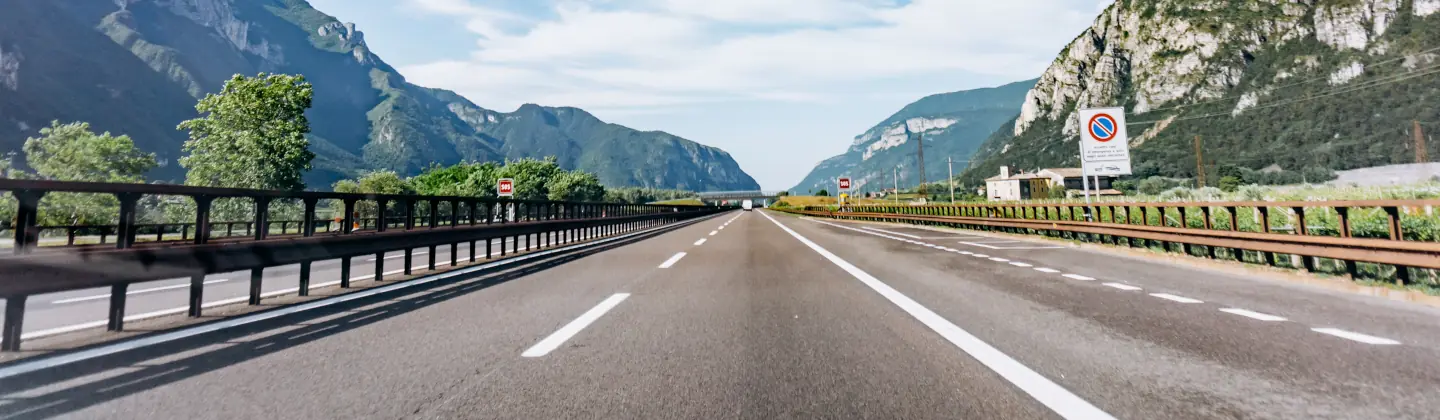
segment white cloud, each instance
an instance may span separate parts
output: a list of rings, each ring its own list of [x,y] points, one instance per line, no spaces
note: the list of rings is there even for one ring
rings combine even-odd
[[[418,84],[457,90],[481,105],[506,110],[527,102],[643,113],[677,105],[742,100],[813,102],[836,99],[825,92],[866,81],[949,73],[975,74],[1020,80],[1038,75],[1060,49],[1094,18],[1092,0],[1012,0],[998,1],[916,0],[900,6],[892,0],[622,0],[542,3],[540,13],[480,7],[465,0],[407,0],[426,11],[451,15],[482,37],[470,59],[408,66],[400,70]],[[937,93],[954,86],[936,86]]]

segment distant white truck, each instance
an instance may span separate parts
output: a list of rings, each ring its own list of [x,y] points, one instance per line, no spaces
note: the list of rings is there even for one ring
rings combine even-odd
[[[753,201],[748,199],[747,199],[742,201],[742,209],[745,211],[750,211],[754,208]]]

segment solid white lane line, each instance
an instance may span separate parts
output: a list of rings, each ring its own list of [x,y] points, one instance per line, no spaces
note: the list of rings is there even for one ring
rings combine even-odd
[[[1096,279],[1086,276],[1075,274],[1068,274],[1068,273],[1061,276],[1075,280],[1086,281],[1092,281]]]
[[[618,293],[611,296],[563,327],[522,353],[522,357],[541,357],[551,352],[616,306],[631,295],[627,293]]]
[[[990,260],[998,262],[1006,262],[1010,261],[1010,260],[1003,258],[995,257],[991,257]]]
[[[709,235],[712,236],[716,235],[718,232],[718,230],[716,230],[711,232],[710,231]]]
[[[675,264],[682,258],[688,254],[685,252],[679,252],[660,264],[658,268],[668,268]]]
[[[21,335],[22,340],[40,338],[107,325],[108,320],[98,320],[83,323],[26,333]],[[125,316],[122,321],[129,322],[138,321],[185,312],[188,310],[188,306],[160,310]],[[208,308],[248,301],[248,296],[243,296],[202,303],[201,308]],[[262,293],[260,297],[265,298],[298,292],[298,287]],[[312,284],[312,289],[339,284],[339,280],[325,283]]]
[[[1021,262],[1013,262],[1013,261],[1008,264],[1015,266],[1022,267],[1031,267],[1034,265],[1030,264]]]
[[[1049,273],[1059,273],[1060,271],[1055,269],[1043,267],[1037,267],[1033,269],[1040,272]]]
[[[385,259],[395,259],[404,257],[403,250],[399,255],[387,256],[386,255]],[[411,254],[413,255],[421,255],[428,254],[428,250],[423,250],[421,251],[416,251]],[[366,261],[376,261],[376,258],[371,257]]]
[[[1129,291],[1133,291],[1142,290],[1142,288],[1124,284],[1120,283],[1106,282],[1108,283],[1102,283],[1103,285],[1114,288]]]
[[[128,291],[125,295],[133,295],[158,291],[187,288],[191,285],[187,283],[181,284]],[[103,295],[96,295],[63,299],[52,301],[51,304],[61,304],[103,299],[107,299],[111,296],[108,293]],[[206,285],[228,281],[229,279],[221,279],[209,280],[202,282]]]
[[[1159,298],[1173,301],[1183,303],[1203,303],[1203,301],[1186,297],[1171,294],[1159,293],[1152,293],[1149,295]]]
[[[1271,322],[1278,321],[1286,321],[1287,319],[1282,317],[1236,308],[1222,308],[1218,311],[1229,313],[1254,319],[1262,321],[1267,321]]]
[[[862,226],[862,229],[864,229],[902,236],[915,239],[921,239],[921,236],[885,230],[866,226]]]
[[[702,238],[698,240],[692,245],[697,246],[704,244],[707,240],[707,238]]]
[[[1396,345],[1401,344],[1399,341],[1342,330],[1334,328],[1313,328],[1312,331],[1347,339],[1368,344],[1379,345]]]
[[[1091,419],[1095,420],[1114,419],[1112,416],[1024,365],[867,273],[792,230],[765,213],[760,213],[774,224],[887,299],[923,324],[1062,417],[1068,419]]]

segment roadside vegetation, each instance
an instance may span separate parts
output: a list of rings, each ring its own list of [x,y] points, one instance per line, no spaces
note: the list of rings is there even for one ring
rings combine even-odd
[[[186,154],[175,162],[186,170],[184,185],[297,191],[316,188],[305,184],[301,178],[317,157],[310,151],[310,124],[305,115],[312,105],[313,87],[303,76],[260,74],[254,77],[238,75],[227,81],[220,92],[207,95],[195,105],[199,117],[181,123],[177,128],[190,134],[182,149]],[[660,189],[603,187],[595,174],[562,169],[554,157],[496,162],[464,162],[449,166],[434,165],[408,179],[392,171],[375,171],[320,187],[350,193],[443,195],[494,198],[498,178],[515,179],[515,199],[637,203],[694,198],[694,192]],[[87,122],[55,123],[24,143],[23,154],[0,156],[0,178],[95,182],[144,183],[146,173],[171,163],[158,160],[154,154],[142,152],[129,136],[94,132]],[[109,194],[51,193],[41,199],[37,224],[44,226],[112,225],[118,222],[119,199]],[[194,222],[195,203],[184,196],[145,196],[137,205],[137,224]],[[210,214],[216,222],[251,220],[255,209],[252,199],[217,199]],[[299,200],[277,200],[268,206],[272,221],[299,220],[304,210]],[[0,200],[0,231],[13,225],[16,202],[7,192]],[[327,199],[321,209],[321,220],[343,214],[343,204]],[[374,217],[376,204],[363,202],[356,208],[364,217]],[[418,205],[419,216],[429,209]],[[64,234],[64,230],[44,234]]]

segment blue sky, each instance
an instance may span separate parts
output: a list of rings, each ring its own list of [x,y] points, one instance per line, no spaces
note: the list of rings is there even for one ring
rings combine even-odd
[[[767,190],[793,187],[818,161],[843,152],[854,137],[907,104],[929,94],[991,86],[1038,76],[1063,46],[1091,24],[1106,0],[309,0],[317,9],[359,26],[372,50],[416,84],[455,90],[482,107],[508,112],[525,103],[584,108],[606,121],[644,130],[661,130],[728,151]]]

